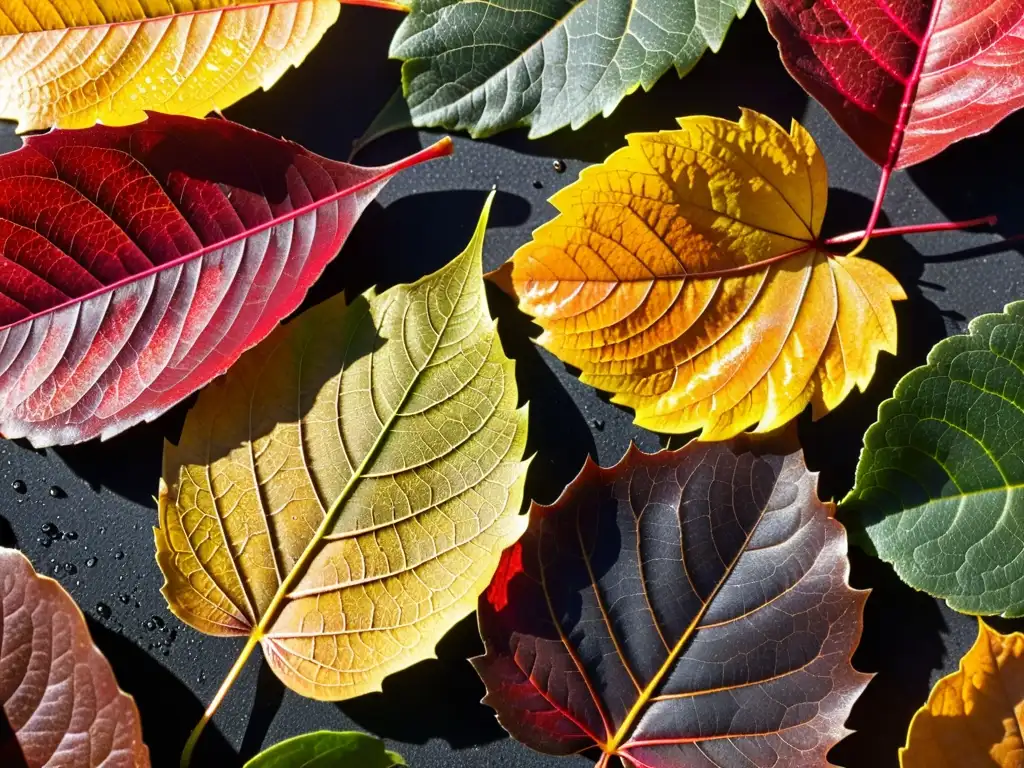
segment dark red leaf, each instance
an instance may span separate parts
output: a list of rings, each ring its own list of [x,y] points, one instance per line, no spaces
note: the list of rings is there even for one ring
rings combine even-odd
[[[788,70],[831,114],[864,151],[883,167],[906,168],[941,152],[953,142],[986,131],[1024,104],[1024,0],[758,0],[776,39]]]
[[[221,373],[299,305],[307,291],[343,243],[361,212],[390,176],[416,162],[450,152],[447,140],[410,158],[385,168],[363,168],[321,158],[294,144],[272,138],[227,121],[153,115],[146,123],[125,127],[53,132],[27,139],[24,148],[0,158],[0,433],[10,438],[26,437],[38,447],[113,435],[142,420],[150,420]]]
[[[143,742],[139,714],[133,699],[119,689],[108,662],[94,645],[81,612],[57,582],[37,575],[28,560],[16,550],[0,548],[0,719],[11,731],[5,741],[4,726],[0,724],[0,756],[5,767],[24,765],[32,768],[147,768],[150,764],[148,750]]]
[[[503,726],[528,746],[556,755],[601,748],[600,767],[614,755],[635,768],[817,767],[825,764],[827,751],[848,732],[843,723],[869,677],[854,670],[849,660],[860,638],[864,593],[849,588],[845,532],[833,517],[834,505],[820,503],[800,453],[770,454],[744,439],[725,443],[692,443],[679,451],[647,455],[632,447],[619,464],[606,470],[589,461],[553,507],[532,507],[530,526],[521,543],[521,567],[500,569],[502,601],[487,592],[479,604],[479,622],[487,653],[474,661]]]

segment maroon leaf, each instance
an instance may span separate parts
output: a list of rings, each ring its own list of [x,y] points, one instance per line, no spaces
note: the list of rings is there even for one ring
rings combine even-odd
[[[941,152],[953,142],[986,131],[1024,104],[1024,0],[758,0],[778,43],[786,67],[811,95],[818,99],[864,151],[883,167],[905,168]]]
[[[142,740],[139,714],[132,697],[121,691],[105,658],[93,644],[81,612],[57,581],[37,575],[28,560],[16,550],[0,549],[0,722],[4,716],[15,738],[6,740],[0,726],[0,755],[4,766],[26,764],[31,768],[146,768],[150,765],[149,752]]]
[[[24,148],[0,158],[0,433],[10,438],[27,437],[36,447],[111,436],[142,420],[151,420],[222,372],[300,304],[306,292],[340,248],[361,212],[391,175],[418,162],[451,152],[448,140],[385,168],[362,168],[322,158],[294,144],[272,138],[227,121],[153,115],[146,123],[125,127],[53,132],[27,139]]]
[[[864,593],[849,588],[845,531],[833,518],[834,506],[816,500],[814,475],[807,471],[800,452],[775,456],[742,439],[724,443],[692,443],[678,451],[647,455],[632,447],[620,463],[606,470],[589,461],[553,507],[532,506],[529,532],[506,556],[489,591],[480,599],[479,620],[487,654],[474,661],[502,725],[527,746],[562,755],[599,747],[602,767],[615,755],[635,768],[796,767],[824,765],[829,748],[848,733],[843,723],[869,677],[853,670],[850,660],[861,633]]]

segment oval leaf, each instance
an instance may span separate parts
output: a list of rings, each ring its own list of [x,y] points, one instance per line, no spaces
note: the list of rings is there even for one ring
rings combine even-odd
[[[102,0],[86,3],[67,3],[54,0],[0,0],[0,117],[17,120],[22,131],[51,127],[80,128],[96,124],[123,125],[144,120],[146,109],[199,117],[229,106],[258,88],[269,89],[290,67],[299,65],[337,18],[341,0],[155,0],[131,3]],[[398,6],[386,0],[354,0],[362,4]]]
[[[956,141],[985,132],[1024,104],[1024,0],[928,0],[910,3],[892,3],[885,0],[759,0],[789,73],[815,98],[822,103],[865,153],[882,166],[904,169],[939,153]]]
[[[1024,705],[1024,634],[1002,635],[979,621],[979,634],[974,645],[961,660],[958,671],[939,680],[925,705],[915,714],[908,733],[907,746],[899,751],[901,768],[978,767],[1017,768],[1021,765],[1022,745],[1020,728],[1021,710]]]
[[[221,373],[300,304],[306,292],[344,242],[358,216],[390,176],[416,162],[450,152],[447,141],[392,166],[367,169],[336,162],[230,122],[154,115],[147,123],[131,127],[60,131],[28,138],[23,148],[0,158],[0,432],[10,439],[24,437],[37,447],[111,436],[142,420],[150,420]]]
[[[708,117],[682,118],[681,130],[628,136],[628,144],[551,198],[560,215],[534,232],[534,239],[513,255],[511,283],[522,309],[535,317],[544,330],[538,342],[580,371],[582,381],[614,394],[613,401],[636,409],[636,424],[658,431],[680,433],[702,430],[701,439],[725,439],[756,424],[758,432],[776,429],[813,402],[817,417],[836,407],[856,385],[863,391],[873,374],[879,350],[895,352],[896,330],[892,301],[905,298],[896,280],[881,267],[863,259],[831,255],[819,247],[819,234],[828,195],[825,162],[809,134],[794,122],[790,134],[764,116],[745,110],[739,123]]]
[[[861,633],[864,593],[849,588],[845,532],[832,516],[834,507],[815,498],[815,476],[808,472],[799,453],[776,455],[744,441],[713,445],[692,443],[680,450],[647,455],[632,446],[620,463],[606,470],[589,461],[552,507],[532,506],[530,526],[522,541],[507,552],[494,583],[479,605],[479,620],[487,654],[474,661],[502,725],[524,743],[545,753],[568,754],[599,746],[603,768],[614,754],[634,768],[707,765],[768,768],[825,765],[827,750],[848,733],[842,723],[870,677],[853,670],[850,660]]]
[[[57,581],[37,575],[26,557],[15,550],[0,548],[0,753],[0,762],[5,766],[25,765],[29,768],[149,768],[149,751],[143,742],[139,714],[133,698],[119,689],[109,664],[92,641],[82,613]],[[5,743],[3,719],[13,732],[13,740]]]
[[[374,737],[355,732],[338,732],[320,731],[288,739],[266,750],[245,764],[245,768],[394,768],[407,765],[400,756],[385,749],[383,742]]]
[[[385,676],[431,656],[441,635],[475,609],[476,599],[492,577],[502,550],[518,538],[527,524],[520,511],[525,471],[526,408],[519,409],[512,362],[505,357],[487,308],[481,272],[482,246],[489,202],[468,249],[443,269],[410,285],[400,285],[377,296],[371,290],[347,307],[340,295],[306,312],[277,331],[204,392],[188,415],[179,446],[166,446],[159,504],[158,559],[167,581],[163,591],[173,612],[200,631],[221,635],[248,635],[253,645],[258,639],[273,669],[288,686],[308,697],[337,700],[379,690]]]
[[[391,57],[403,59],[403,85],[415,125],[468,131],[478,139],[517,125],[530,125],[530,137],[540,137],[568,125],[578,128],[600,113],[608,116],[625,96],[642,86],[647,91],[671,67],[684,76],[708,48],[717,52],[734,17],[744,15],[750,0],[543,0],[525,6],[517,0],[496,0],[482,4],[467,0],[417,0],[392,41]]]
[[[941,341],[929,353],[928,364],[911,371],[897,385],[893,398],[881,404],[877,422],[866,431],[855,487],[843,502],[844,515],[861,527],[879,556],[893,564],[900,577],[913,587],[945,599],[954,610],[982,614],[1024,615],[1024,563],[1020,559],[1024,504],[1020,491],[1024,481],[1024,449],[1019,440],[1024,431],[1024,301],[1008,305],[1003,314],[982,315],[971,322],[968,333]]]

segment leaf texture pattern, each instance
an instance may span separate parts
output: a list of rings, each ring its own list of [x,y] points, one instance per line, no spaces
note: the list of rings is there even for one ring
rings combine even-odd
[[[282,318],[293,311],[343,243],[361,212],[390,176],[420,159],[448,152],[447,142],[389,168],[361,168],[321,158],[299,147],[226,121],[154,116],[146,123],[126,128],[98,128],[30,136],[23,148],[0,159],[0,431],[8,438],[26,437],[37,447],[111,436],[142,420],[150,420],[227,369],[243,351],[265,337]]]
[[[759,0],[788,70],[812,96],[821,102],[858,145],[879,164],[903,169],[934,156],[954,142],[986,131],[1024,104],[1024,0],[930,0],[907,2],[900,0]]]
[[[637,424],[657,431],[680,433],[701,430],[701,440],[725,439],[755,425],[758,432],[776,429],[812,403],[817,417],[835,408],[855,386],[863,390],[873,376],[878,351],[895,352],[896,328],[892,302],[906,297],[893,276],[871,261],[829,254],[819,242],[828,189],[826,164],[810,135],[795,122],[789,133],[765,116],[746,110],[738,123],[710,117],[682,118],[680,130],[630,135],[627,144],[550,199],[560,215],[534,232],[533,241],[520,248],[511,261],[511,286],[521,309],[535,317],[543,330],[538,342],[578,370],[584,382],[613,393],[612,401],[635,409]]]
[[[485,137],[513,126],[529,125],[531,138],[542,136],[568,125],[578,128],[599,114],[609,115],[623,98],[642,86],[646,91],[673,66],[681,77],[691,69],[708,48],[717,52],[733,19],[748,10],[750,0],[499,0],[483,3],[468,0],[417,0],[393,40],[390,55],[403,60],[403,87],[416,125],[469,131],[474,137]]]
[[[273,746],[246,763],[245,768],[396,768],[407,765],[400,756],[386,750],[383,743],[377,738],[359,732],[342,732],[318,731],[288,739]]]
[[[602,768],[616,755],[630,768],[798,767],[826,765],[826,752],[848,732],[842,724],[870,676],[854,671],[849,660],[860,638],[864,593],[849,588],[845,532],[832,516],[834,507],[816,500],[814,475],[808,472],[799,453],[773,454],[743,438],[727,444],[691,443],[682,449],[647,455],[632,446],[619,464],[605,470],[589,460],[553,507],[532,506],[528,533],[506,555],[491,588],[480,601],[479,618],[487,655],[474,660],[502,725],[525,744],[544,752],[566,755],[599,746]]]
[[[879,556],[892,564],[901,578],[911,586],[942,598],[955,610],[978,614],[1024,615],[1024,565],[1020,557],[1024,526],[1024,449],[1020,437],[1024,432],[1024,301],[1008,305],[1003,313],[984,315],[970,322],[969,333],[942,340],[930,351],[927,364],[910,372],[897,385],[893,398],[881,404],[877,422],[868,429],[857,470],[856,485],[842,505],[848,524],[859,526]]]
[[[144,120],[148,110],[199,117],[229,106],[258,88],[269,89],[290,67],[299,65],[339,16],[339,0],[145,0],[131,4],[107,0],[0,0],[0,117],[17,120],[21,131],[51,127],[80,128],[95,124],[124,125]]]
[[[13,730],[13,739],[5,744],[4,733],[0,729],[0,764],[33,768],[150,768],[149,752],[142,739],[139,713],[133,699],[119,689],[107,660],[94,645],[80,610],[56,581],[36,574],[26,557],[16,550],[0,548],[0,715]]]
[[[1019,768],[1024,758],[1024,745],[1021,734],[1021,723],[1024,718],[1024,635],[1017,633],[1003,635],[979,621],[979,633],[975,644],[961,660],[958,671],[939,680],[925,705],[915,714],[908,733],[907,746],[900,751],[900,768]]]
[[[311,698],[339,700],[379,689],[384,676],[430,656],[442,634],[475,609],[477,596],[487,586],[503,550],[522,534],[527,518],[519,514],[525,471],[526,408],[518,408],[512,361],[505,357],[486,305],[481,269],[486,208],[472,242],[464,253],[432,276],[376,294],[369,291],[347,308],[340,295],[302,314],[240,360],[225,378],[206,388],[189,414],[178,446],[166,446],[157,543],[158,560],[167,580],[163,591],[173,611],[187,623],[209,634],[242,635],[260,643],[275,673],[291,688]]]

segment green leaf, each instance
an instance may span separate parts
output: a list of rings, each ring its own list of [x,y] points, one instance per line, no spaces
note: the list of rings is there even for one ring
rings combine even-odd
[[[647,91],[672,66],[682,76],[692,68],[708,48],[717,52],[734,16],[743,16],[750,0],[453,0],[419,0],[397,31],[391,47],[391,57],[403,59],[403,84],[415,126],[467,130],[477,139],[520,124],[530,126],[530,137],[540,137],[570,124],[575,130],[600,113],[608,116],[623,98],[641,86]]]
[[[261,753],[245,764],[244,768],[393,768],[407,765],[400,756],[386,750],[382,741],[374,737],[356,732],[342,732],[318,731],[292,738],[277,744]]]
[[[858,527],[880,557],[893,564],[900,577],[911,586],[942,598],[955,610],[975,614],[1024,615],[1024,328],[1024,301],[1008,305],[1002,314],[983,315],[971,322],[968,335],[954,336],[937,344],[928,355],[928,364],[910,372],[897,385],[894,398],[881,404],[878,421],[867,431],[855,486],[841,507],[846,521]]]

